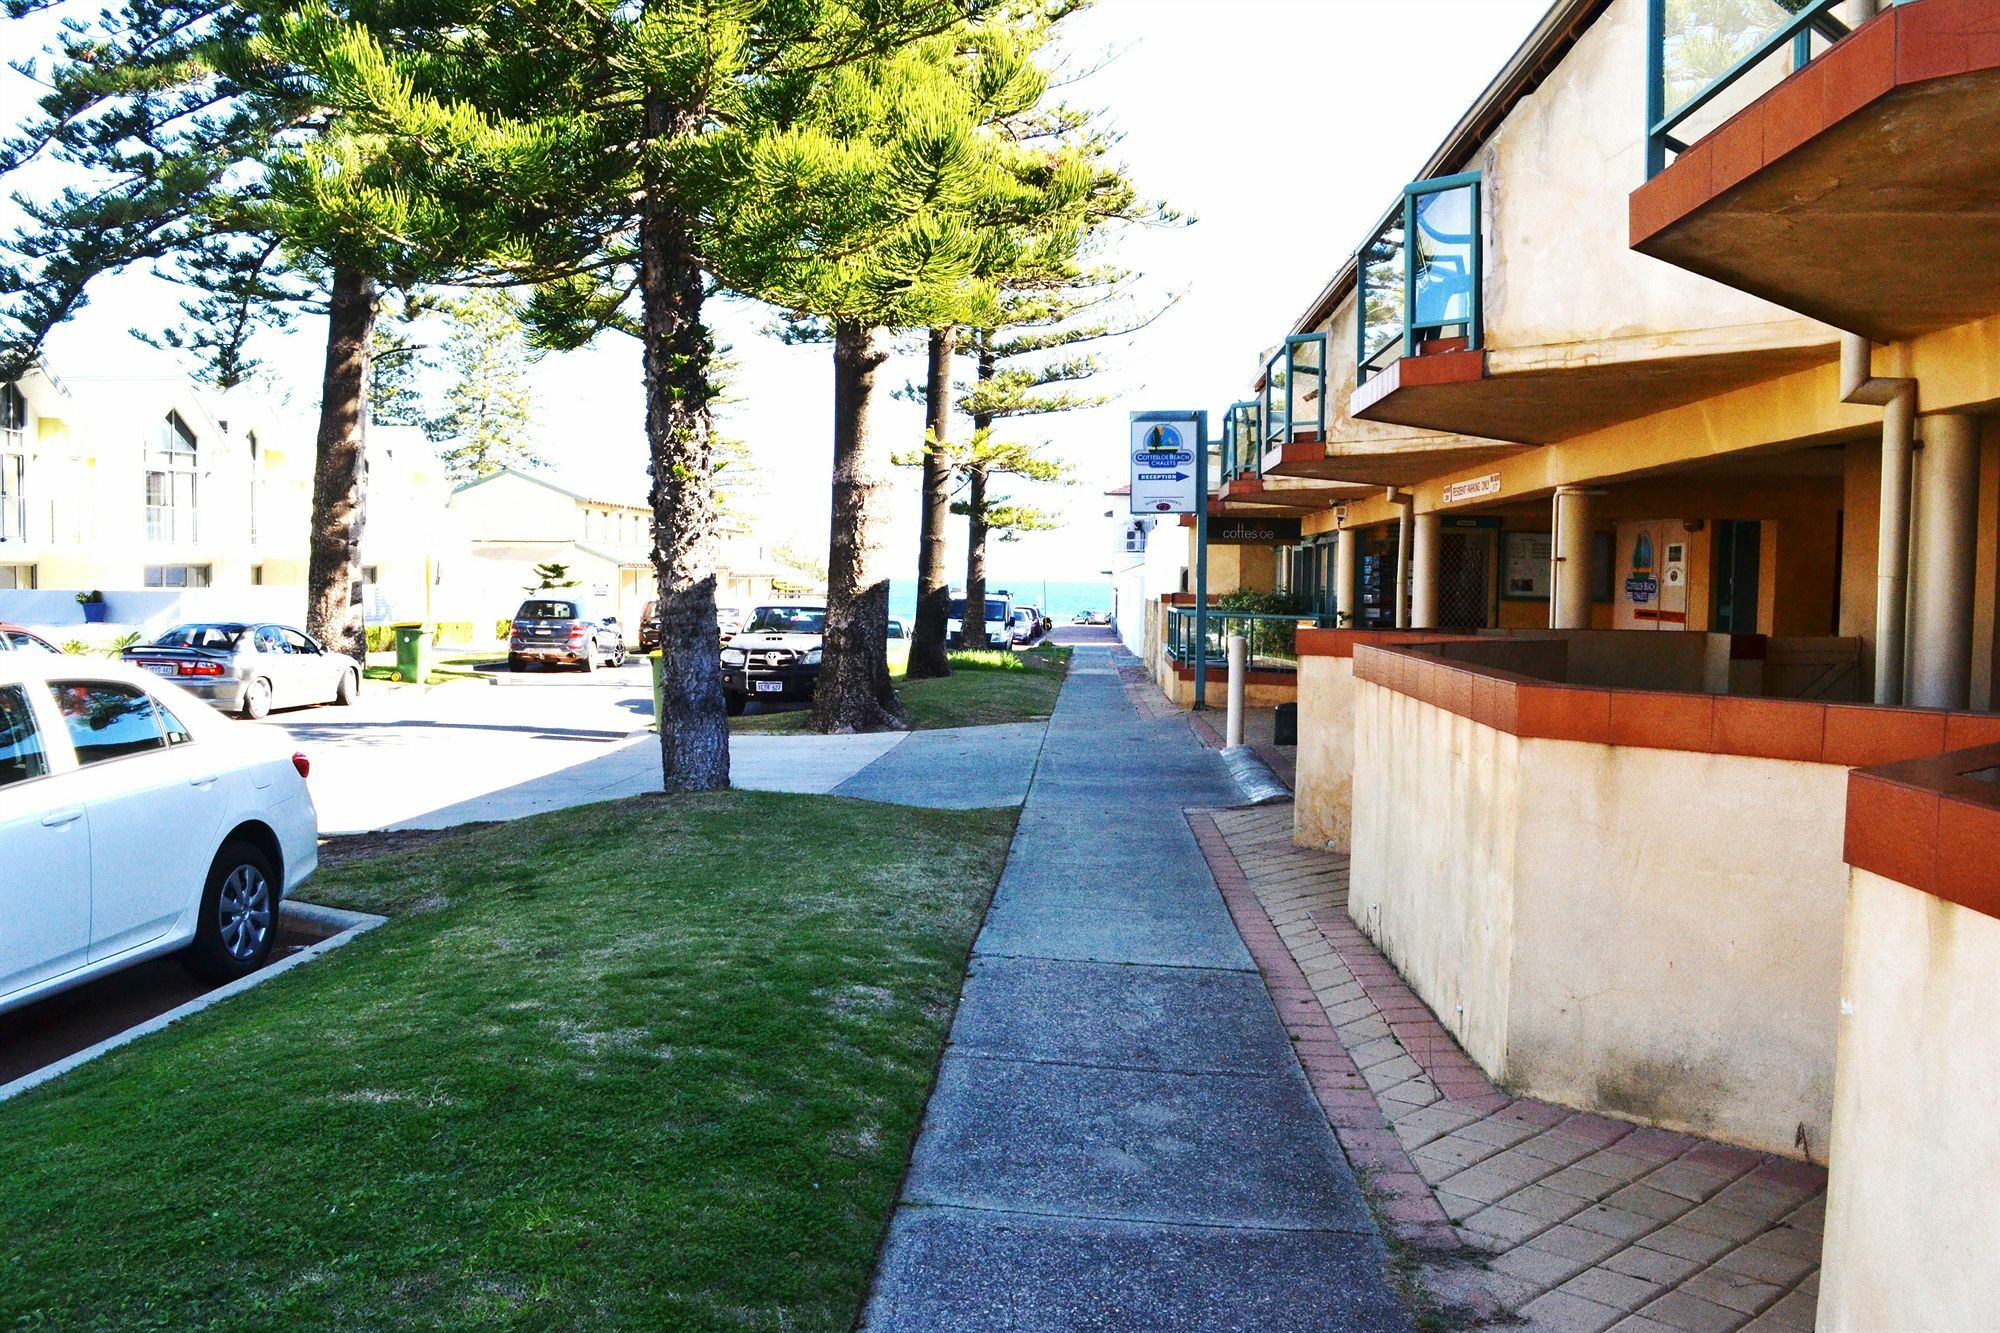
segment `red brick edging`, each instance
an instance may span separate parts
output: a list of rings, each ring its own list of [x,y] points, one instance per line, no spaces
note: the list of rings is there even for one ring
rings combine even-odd
[[[1366,1177],[1372,1187],[1388,1197],[1382,1214],[1399,1240],[1429,1249],[1456,1250],[1462,1244],[1444,1211],[1396,1135],[1293,956],[1263,908],[1211,815],[1193,810],[1185,815],[1238,931],[1258,967],[1308,1081],[1351,1164]]]

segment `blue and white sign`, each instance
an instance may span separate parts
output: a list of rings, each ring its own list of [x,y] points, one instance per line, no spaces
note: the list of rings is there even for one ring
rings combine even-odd
[[[1197,495],[1195,450],[1200,446],[1200,427],[1195,417],[1169,419],[1136,419],[1132,420],[1130,511],[1134,514],[1183,514],[1196,512]]]

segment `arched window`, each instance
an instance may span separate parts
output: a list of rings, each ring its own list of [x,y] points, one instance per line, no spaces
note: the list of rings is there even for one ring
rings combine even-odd
[[[177,412],[169,411],[156,427],[146,445],[146,499],[148,540],[160,542],[192,542],[197,540],[196,505],[198,446],[196,437]]]

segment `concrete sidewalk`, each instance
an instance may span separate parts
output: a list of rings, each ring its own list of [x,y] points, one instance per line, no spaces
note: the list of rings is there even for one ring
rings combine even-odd
[[[976,950],[951,1038],[864,1317],[868,1329],[1407,1329],[1410,1321],[1389,1289],[1381,1238],[1181,811],[1235,803],[1238,793],[1220,762],[1178,718],[1143,718],[1127,695],[1111,651],[1080,648],[1045,738],[1005,873]]]

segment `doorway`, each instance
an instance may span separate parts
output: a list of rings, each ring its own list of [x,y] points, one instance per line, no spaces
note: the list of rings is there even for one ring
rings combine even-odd
[[[1497,586],[1495,567],[1498,532],[1484,527],[1466,530],[1447,529],[1440,534],[1438,581],[1438,628],[1460,630],[1488,628],[1494,623]]]
[[[1720,520],[1716,524],[1712,628],[1714,632],[1748,635],[1758,633],[1761,544],[1761,522],[1754,520]]]

